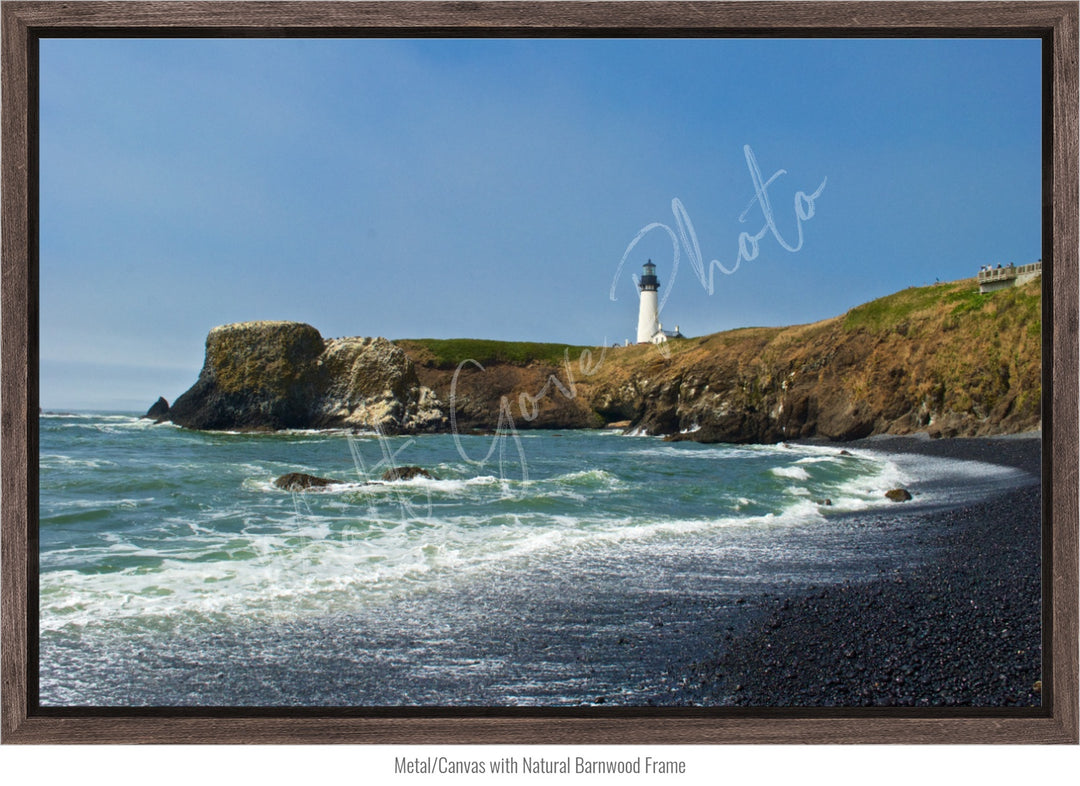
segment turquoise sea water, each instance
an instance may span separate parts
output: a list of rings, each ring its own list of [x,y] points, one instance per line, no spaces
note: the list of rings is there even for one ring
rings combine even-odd
[[[905,550],[902,518],[882,495],[900,485],[917,492],[912,507],[953,504],[1018,476],[1014,470],[857,450],[843,456],[837,446],[734,446],[675,443],[598,431],[530,432],[500,437],[439,435],[389,438],[333,432],[246,434],[192,432],[125,414],[43,414],[40,432],[40,690],[42,705],[548,705],[665,703],[680,664],[714,644],[718,630],[736,623],[762,592],[869,577],[925,557]],[[297,470],[341,481],[325,490],[291,493],[275,488],[273,478]],[[423,466],[439,479],[384,483],[379,478],[388,466]]]

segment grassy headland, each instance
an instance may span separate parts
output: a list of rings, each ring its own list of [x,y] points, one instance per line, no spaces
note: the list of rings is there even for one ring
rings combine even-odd
[[[853,308],[843,315],[812,324],[778,328],[746,328],[669,342],[663,350],[650,346],[610,347],[600,360],[600,348],[481,340],[413,340],[396,342],[416,363],[420,379],[447,403],[452,370],[467,358],[478,361],[484,372],[468,364],[459,375],[456,402],[461,422],[494,428],[501,404],[508,404],[517,427],[567,428],[627,421],[654,434],[707,441],[766,442],[802,438],[854,439],[881,433],[904,434],[925,430],[936,436],[979,435],[1025,431],[1039,426],[1041,389],[1041,282],[1037,280],[1020,287],[980,295],[975,279],[904,290]],[[534,413],[518,405],[521,395],[541,398]],[[571,379],[564,360],[569,349]]]
[[[592,347],[571,346],[555,343],[525,342],[514,342],[480,339],[459,339],[406,339],[393,342],[409,353],[415,362],[441,369],[454,369],[464,360],[471,360],[486,366],[495,363],[523,365],[538,363],[557,366],[563,363],[565,351],[569,350],[571,358],[578,358],[582,351]]]
[[[905,290],[861,305],[843,315],[812,324],[773,328],[746,328],[654,345],[606,348],[477,339],[323,339],[314,327],[299,323],[253,322],[214,328],[208,338],[205,365],[194,387],[178,399],[166,417],[179,425],[195,428],[377,427],[387,433],[508,428],[595,428],[618,423],[674,439],[737,443],[819,438],[838,440],[926,431],[935,436],[977,436],[1028,431],[1041,423],[1041,282],[981,295],[974,279]]]

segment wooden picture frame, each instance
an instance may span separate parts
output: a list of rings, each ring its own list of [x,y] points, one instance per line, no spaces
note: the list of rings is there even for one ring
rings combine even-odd
[[[251,2],[7,2],[3,4],[2,471],[2,742],[7,743],[592,743],[1076,743],[1078,738],[1077,624],[1078,434],[1078,264],[1078,135],[1077,4],[1068,2],[465,2]],[[1043,708],[1034,710],[940,708],[922,709],[671,709],[650,711],[592,708],[577,710],[415,709],[341,710],[181,709],[42,709],[36,701],[36,663],[38,383],[37,42],[44,37],[315,37],[406,36],[929,37],[1039,37],[1044,45],[1044,171],[1043,470]]]

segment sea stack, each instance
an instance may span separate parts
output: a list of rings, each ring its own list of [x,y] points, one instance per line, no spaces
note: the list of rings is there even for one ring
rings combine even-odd
[[[157,401],[152,405],[143,417],[147,419],[152,419],[156,421],[166,418],[169,412],[169,405],[167,400],[163,397],[159,397]]]
[[[261,321],[226,325],[212,329],[207,338],[204,366],[195,385],[176,400],[170,412],[170,419],[179,426],[207,430],[305,428],[311,425],[310,405],[318,388],[320,369],[318,361],[324,349],[324,341],[316,329],[307,324],[279,321]]]
[[[207,338],[204,366],[196,383],[175,401],[167,417],[178,426],[204,430],[264,430],[326,428],[378,429],[383,434],[444,429],[446,419],[435,393],[419,384],[414,364],[400,348],[384,338],[346,338],[325,340],[312,325],[278,320],[229,324],[212,329]]]

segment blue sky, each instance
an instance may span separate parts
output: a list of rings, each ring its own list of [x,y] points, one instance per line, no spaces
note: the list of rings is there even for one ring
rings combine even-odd
[[[40,211],[41,403],[47,408],[145,409],[161,394],[171,401],[195,381],[210,327],[254,319],[291,319],[312,323],[324,336],[473,337],[601,345],[633,338],[638,314],[634,274],[649,257],[658,265],[665,325],[695,336],[747,325],[780,325],[816,321],[904,287],[973,276],[981,265],[1041,259],[1041,52],[1038,40],[127,40],[61,39],[40,42]],[[734,266],[741,232],[756,235],[764,223],[746,158],[749,146],[765,179],[784,170],[767,188],[777,232],[792,248],[801,223],[803,246],[789,252],[770,231],[731,276],[717,272],[711,295],[698,279],[683,248],[674,284],[672,242],[663,228],[649,232],[634,249],[609,296],[624,251],[643,227],[658,221],[679,235],[671,200],[679,199],[693,225],[704,260]],[[810,218],[796,217],[795,194],[813,192],[825,183]]]

